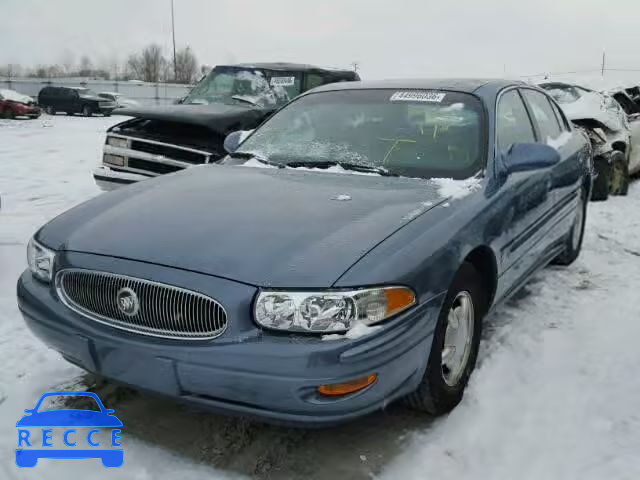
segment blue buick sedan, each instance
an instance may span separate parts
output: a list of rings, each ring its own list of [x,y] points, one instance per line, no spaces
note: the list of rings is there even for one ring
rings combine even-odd
[[[537,88],[518,82],[475,80],[428,80],[334,84],[307,92],[282,109],[252,133],[233,132],[224,144],[230,153],[220,164],[201,166],[101,195],[64,213],[41,228],[28,245],[28,268],[18,281],[18,304],[32,332],[74,364],[113,380],[225,412],[290,424],[327,425],[345,421],[385,407],[395,399],[406,398],[411,406],[431,414],[447,413],[459,403],[476,361],[484,317],[492,308],[518,290],[535,271],[552,262],[567,266],[579,256],[591,186],[591,151],[587,139],[573,128],[552,98]]]

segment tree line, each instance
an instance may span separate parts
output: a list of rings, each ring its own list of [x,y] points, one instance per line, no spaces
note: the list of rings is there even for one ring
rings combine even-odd
[[[80,61],[76,63],[74,54],[68,50],[63,54],[60,62],[49,64],[41,64],[33,66],[26,66],[18,64],[9,64],[0,66],[0,77],[24,77],[47,78],[82,77],[118,81],[139,80],[147,82],[165,82],[191,84],[198,80],[202,75],[207,73],[210,68],[205,65],[200,65],[193,51],[187,46],[176,51],[175,64],[173,56],[167,56],[159,44],[150,44],[140,50],[131,54],[122,62],[113,59],[109,61],[94,61],[87,55],[80,56]]]

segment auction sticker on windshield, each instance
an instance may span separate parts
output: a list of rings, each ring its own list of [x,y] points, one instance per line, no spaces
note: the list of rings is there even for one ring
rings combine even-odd
[[[390,101],[399,101],[422,102],[427,102],[438,103],[442,102],[446,95],[446,94],[441,92],[427,91],[397,91],[390,97]]]
[[[287,76],[289,77],[272,77],[271,80],[271,85],[274,86],[280,86],[284,87],[289,86],[294,86],[295,84],[295,77],[291,76]]]

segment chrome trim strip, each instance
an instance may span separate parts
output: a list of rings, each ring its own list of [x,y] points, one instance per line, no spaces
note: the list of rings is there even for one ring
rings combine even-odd
[[[211,157],[212,153],[205,151],[168,143],[136,137],[126,135],[109,133],[107,136],[107,141],[109,136],[125,139],[131,141],[138,141],[158,145],[180,150],[188,151],[194,153],[200,154],[206,157]],[[106,146],[106,139],[105,144]]]
[[[110,327],[138,334],[175,340],[212,340],[223,334],[228,326],[228,317],[224,308],[218,301],[201,293],[167,284],[129,276],[87,269],[67,268],[57,272],[55,278],[55,288],[58,296],[65,306],[86,318]],[[96,295],[95,288],[101,292],[123,287],[134,288],[140,298],[147,298],[152,291],[151,299],[141,302],[140,312],[133,318],[126,317],[112,308],[102,308],[108,305],[103,295]],[[195,326],[191,331],[179,330],[168,314],[164,305],[178,307],[177,312]],[[72,288],[84,304],[95,310],[100,308],[104,311],[108,311],[109,317],[97,313],[77,303],[67,295],[63,281],[66,275],[76,273],[69,278]],[[210,314],[196,318],[188,314],[187,307],[197,302],[211,306]],[[93,283],[94,291],[89,291],[84,287],[86,283]]]
[[[108,154],[125,157],[125,161],[129,158],[134,158],[148,161],[156,163],[162,163],[174,166],[185,167],[183,168],[199,165],[198,163],[193,163],[185,162],[158,155],[156,155],[141,151],[111,146],[105,144],[103,150],[103,155]]]

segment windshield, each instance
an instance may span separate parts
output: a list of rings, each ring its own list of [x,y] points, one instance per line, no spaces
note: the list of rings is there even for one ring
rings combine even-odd
[[[264,70],[224,67],[217,67],[210,72],[211,73],[195,86],[182,103],[190,104],[229,103],[234,104],[241,103],[272,107],[283,105],[300,93],[299,81],[295,76],[270,74]]]
[[[325,165],[329,163],[345,163],[381,168],[390,173],[404,176],[428,178],[443,177],[460,179],[471,177],[483,167],[483,117],[481,102],[473,95],[456,92],[439,92],[423,90],[385,90],[347,90],[310,94],[292,103],[277,113],[244,142],[234,156],[251,155],[275,164],[303,166]]]

